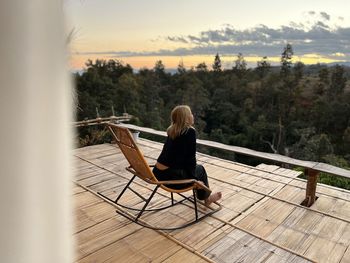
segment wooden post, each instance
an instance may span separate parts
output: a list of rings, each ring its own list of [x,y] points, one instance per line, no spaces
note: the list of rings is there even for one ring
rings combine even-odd
[[[306,196],[305,200],[300,204],[307,207],[313,206],[312,205],[316,200],[317,199],[316,195],[316,191],[317,183],[319,172],[315,170],[308,168],[305,171],[305,172],[307,176]]]

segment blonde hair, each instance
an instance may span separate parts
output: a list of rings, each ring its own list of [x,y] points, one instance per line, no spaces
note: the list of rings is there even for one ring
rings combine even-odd
[[[191,126],[191,123],[189,123],[190,117],[192,113],[190,107],[186,105],[179,105],[174,108],[171,113],[171,125],[168,127],[167,132],[168,136],[172,139],[174,139],[179,136],[183,133],[187,131]]]

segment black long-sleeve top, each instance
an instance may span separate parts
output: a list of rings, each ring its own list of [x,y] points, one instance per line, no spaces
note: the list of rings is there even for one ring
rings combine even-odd
[[[179,136],[174,139],[172,139],[168,136],[164,145],[161,153],[157,160],[160,163],[171,168],[178,169],[184,169],[193,172],[196,166],[196,132],[194,128],[190,127],[183,133]]]

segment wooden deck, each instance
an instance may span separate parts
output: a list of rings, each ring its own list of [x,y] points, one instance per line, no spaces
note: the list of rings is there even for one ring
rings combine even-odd
[[[110,144],[103,144],[74,150],[76,175],[73,191],[76,223],[74,235],[76,239],[76,262],[314,262],[350,262],[350,191],[319,184],[317,188],[317,201],[310,209],[299,205],[305,197],[305,181],[297,178],[298,172],[270,165],[263,164],[253,167],[197,153],[197,160],[207,168],[211,189],[223,191],[223,198],[221,202],[223,209],[209,218],[185,229],[168,232],[156,231],[141,227],[116,213],[116,208],[94,193],[101,192],[113,200],[132,176],[125,169],[127,162],[117,147]],[[159,212],[148,215],[146,221],[161,225],[175,224],[193,216],[193,211],[184,204],[165,212]],[[149,163],[153,164],[161,151],[162,144],[140,139],[138,143]],[[153,205],[170,201],[170,197],[161,191],[156,197]],[[141,181],[137,181],[137,191],[146,195],[150,193],[149,186]],[[122,202],[138,204],[139,200],[130,192]]]

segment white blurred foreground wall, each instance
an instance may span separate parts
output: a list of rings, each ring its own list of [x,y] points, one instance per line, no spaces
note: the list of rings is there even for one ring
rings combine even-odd
[[[71,105],[72,98],[71,85],[66,67],[64,19],[61,1],[34,0],[28,1],[13,0],[0,2],[0,119],[1,123],[0,142],[0,202],[1,206],[0,225],[0,261],[8,263],[33,262],[38,263],[73,262],[71,232],[72,226],[70,200],[70,161],[71,135],[70,125],[72,112]]]

